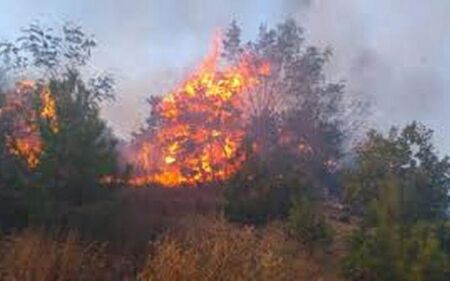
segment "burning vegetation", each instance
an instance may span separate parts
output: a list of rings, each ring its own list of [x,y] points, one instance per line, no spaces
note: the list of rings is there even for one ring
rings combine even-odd
[[[43,144],[41,139],[39,126],[41,121],[48,122],[50,130],[56,134],[59,130],[56,103],[48,85],[38,85],[35,81],[29,80],[24,80],[17,83],[15,90],[6,95],[6,105],[1,109],[0,113],[6,115],[10,113],[16,114],[13,119],[11,129],[6,137],[7,145],[10,153],[21,158],[26,162],[27,166],[31,169],[35,168],[39,163],[43,148]]]
[[[111,98],[112,80],[107,77],[85,80],[87,72],[83,72],[95,43],[77,27],[64,26],[61,35],[33,24],[13,43],[0,43],[0,69],[15,69],[37,74],[41,68],[49,80],[20,81],[12,91],[0,92],[0,230],[9,233],[28,227],[34,228],[73,230],[80,233],[81,240],[46,233],[24,232],[0,238],[0,276],[7,280],[28,280],[31,276],[41,280],[66,280],[81,269],[92,280],[157,280],[161,279],[224,280],[339,280],[338,276],[350,280],[450,280],[450,224],[448,220],[450,201],[450,158],[440,156],[432,143],[433,131],[416,121],[402,128],[392,128],[387,135],[372,130],[358,146],[345,148],[347,140],[352,138],[352,120],[345,119],[342,113],[362,113],[344,102],[344,84],[329,82],[325,76],[325,66],[331,55],[330,51],[304,45],[303,29],[294,20],[287,20],[272,28],[262,25],[256,38],[242,45],[239,26],[234,21],[224,34],[222,51],[217,42],[200,66],[166,96],[150,98],[150,115],[146,125],[132,141],[121,146],[100,115],[103,100]],[[123,162],[132,164],[132,169],[123,169]],[[98,241],[87,245],[85,239]],[[140,190],[131,186],[149,186]],[[338,273],[338,263],[342,265],[342,272]],[[205,220],[196,215],[212,217]],[[149,257],[144,250],[149,245]]]
[[[217,39],[211,53],[194,73],[176,89],[161,99],[155,99],[151,102],[152,108],[152,118],[154,127],[150,128],[150,132],[138,138],[135,151],[132,155],[131,161],[136,169],[136,175],[131,182],[136,185],[155,183],[166,187],[189,186],[226,179],[238,170],[245,157],[240,150],[243,144],[245,133],[244,121],[242,109],[246,94],[252,89],[259,86],[261,77],[269,75],[271,70],[269,62],[255,63],[251,54],[243,54],[235,64],[220,67],[220,49]]]

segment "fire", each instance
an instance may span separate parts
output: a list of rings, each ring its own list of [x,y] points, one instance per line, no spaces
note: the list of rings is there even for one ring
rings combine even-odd
[[[10,137],[6,139],[8,140],[8,145],[10,149],[10,153],[22,157],[30,168],[35,168],[39,163],[39,159],[42,149],[42,145],[39,139],[38,139],[33,135],[27,135],[27,136],[15,138],[15,139]]]
[[[38,166],[41,154],[42,154],[43,146],[39,130],[38,119],[45,120],[49,123],[49,127],[53,133],[57,133],[59,129],[56,110],[56,102],[48,86],[43,86],[39,93],[39,106],[37,109],[34,105],[35,99],[32,95],[36,93],[38,89],[38,85],[34,81],[28,80],[24,80],[17,83],[15,91],[7,94],[6,104],[0,111],[2,114],[15,113],[11,131],[7,137],[7,145],[11,154],[21,157],[26,162],[28,167],[32,169]]]
[[[139,185],[154,183],[169,187],[184,185],[191,186],[225,179],[231,176],[243,163],[244,155],[240,152],[245,134],[243,118],[241,112],[245,95],[249,90],[258,86],[261,76],[270,75],[270,63],[264,63],[259,65],[253,61],[251,55],[244,55],[236,65],[219,67],[219,48],[216,42],[211,53],[194,73],[177,88],[165,96],[154,108],[155,112],[153,117],[161,119],[156,130],[138,141],[138,146],[136,154],[131,160],[136,169],[136,175],[132,180],[132,184]]]
[[[56,102],[54,98],[51,93],[50,89],[48,86],[44,86],[43,90],[41,92],[40,96],[42,104],[42,106],[40,112],[40,117],[48,121],[51,129],[53,133],[58,133],[59,131],[59,127],[57,118],[56,107]]]

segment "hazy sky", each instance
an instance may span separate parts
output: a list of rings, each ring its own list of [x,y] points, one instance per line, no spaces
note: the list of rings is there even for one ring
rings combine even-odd
[[[118,134],[125,135],[138,127],[147,115],[149,109],[144,99],[152,94],[160,94],[167,90],[206,53],[213,31],[225,26],[234,18],[242,25],[245,38],[250,39],[257,33],[258,26],[262,22],[272,25],[289,16],[297,19],[306,29],[308,43],[323,46],[332,46],[335,55],[328,71],[330,78],[347,80],[347,91],[352,95],[356,95],[372,100],[375,112],[369,118],[380,127],[416,119],[434,128],[439,147],[450,153],[450,0],[265,0],[177,0],[72,0],[0,0],[0,38],[12,38],[20,28],[37,19],[43,19],[51,24],[58,24],[65,20],[71,20],[81,24],[98,39],[100,45],[94,56],[94,65],[111,72],[117,77],[118,91],[116,103],[104,110],[104,114]]]

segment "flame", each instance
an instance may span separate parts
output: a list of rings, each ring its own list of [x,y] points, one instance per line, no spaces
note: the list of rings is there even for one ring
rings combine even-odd
[[[42,144],[40,140],[33,135],[26,135],[28,136],[14,138],[8,137],[7,140],[9,149],[11,153],[20,157],[24,159],[27,164],[29,168],[35,168],[39,163],[39,159],[41,154],[42,148]]]
[[[28,167],[32,169],[38,166],[43,149],[43,145],[39,131],[38,120],[39,118],[47,121],[52,132],[57,134],[59,127],[56,109],[56,102],[48,86],[44,86],[39,92],[39,108],[35,109],[33,105],[34,100],[32,95],[37,92],[38,86],[35,81],[29,80],[22,80],[16,84],[15,91],[8,93],[5,106],[0,111],[2,114],[11,113],[17,113],[14,117],[12,132],[6,137],[7,145],[11,154],[21,157],[26,162]]]
[[[51,129],[53,133],[58,133],[59,131],[59,126],[57,118],[56,107],[56,102],[54,98],[51,93],[50,89],[48,86],[44,86],[43,90],[42,90],[40,95],[42,103],[42,106],[40,112],[40,117],[48,121]]]
[[[243,164],[244,156],[240,152],[245,134],[244,124],[241,111],[245,94],[260,83],[260,77],[271,74],[270,63],[264,63],[255,68],[255,64],[250,54],[244,55],[237,64],[225,67],[219,67],[220,47],[220,38],[216,37],[212,50],[197,70],[177,88],[165,96],[156,106],[155,115],[161,119],[161,125],[155,131],[138,141],[136,154],[130,158],[136,169],[136,175],[130,183],[137,185],[154,183],[169,187],[173,187],[183,185],[192,186],[204,183],[227,179]]]

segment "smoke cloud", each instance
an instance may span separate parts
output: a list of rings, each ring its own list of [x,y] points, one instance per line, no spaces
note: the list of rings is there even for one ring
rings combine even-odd
[[[374,126],[385,128],[388,125],[403,124],[412,120],[420,120],[435,130],[438,145],[448,153],[450,149],[450,113],[448,109],[450,102],[450,55],[449,51],[450,43],[450,2],[437,0],[427,1],[405,0],[391,1],[387,0],[375,1],[341,0],[327,1],[311,1],[308,9],[297,14],[297,18],[304,24],[308,32],[308,37],[314,44],[331,46],[334,51],[334,57],[329,69],[330,76],[347,79],[347,90],[353,95],[363,96],[372,102],[374,112],[370,118]]]
[[[334,56],[327,70],[329,77],[334,80],[346,79],[348,94],[372,101],[374,113],[369,116],[372,125],[381,128],[414,120],[420,120],[435,130],[438,146],[446,152],[450,152],[450,63],[450,2],[445,0],[381,0],[377,1],[363,0],[254,0],[238,1],[220,0],[214,1],[204,0],[166,1],[148,0],[120,1],[98,0],[63,1],[51,0],[35,1],[17,0],[8,0],[0,2],[0,34],[7,36],[38,18],[56,21],[70,19],[80,23],[96,36],[101,44],[95,55],[93,64],[116,75],[118,86],[117,103],[104,106],[104,115],[118,134],[125,137],[141,125],[148,113],[146,98],[154,94],[162,94],[170,89],[206,53],[212,35],[216,29],[224,27],[234,18],[242,25],[244,38],[250,39],[256,35],[260,22],[274,25],[287,17],[294,17],[305,27],[308,43],[324,47],[329,45],[334,51]]]

